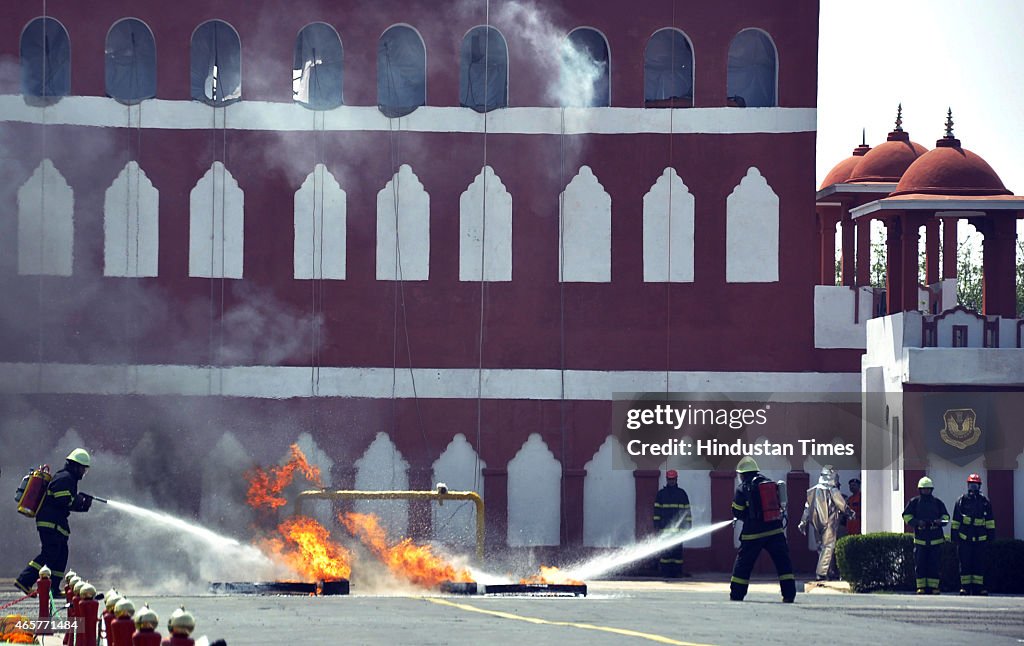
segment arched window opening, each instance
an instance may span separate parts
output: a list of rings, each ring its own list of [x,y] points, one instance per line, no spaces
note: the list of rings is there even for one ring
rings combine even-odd
[[[594,29],[586,28],[579,28],[570,33],[562,48],[562,71],[559,95],[561,105],[577,107],[606,107],[610,105],[610,79],[609,75],[610,61],[608,45],[603,35]]]
[[[694,78],[693,53],[690,43],[684,34],[674,29],[662,29],[654,34],[649,40],[644,53],[644,107],[692,107]]]
[[[426,103],[425,47],[418,33],[408,26],[399,25],[389,28],[381,37],[378,44],[378,106],[382,113],[391,118],[405,116]]]
[[[463,38],[460,54],[460,105],[471,108],[478,112],[486,112],[496,108],[508,107],[508,56],[506,43],[499,31],[491,27],[480,26],[473,29]]]
[[[105,48],[105,85],[107,95],[123,103],[133,104],[156,96],[156,50],[153,34],[146,24],[135,18],[125,18],[114,24],[108,33]]]
[[[767,34],[757,29],[747,29],[736,35],[729,48],[727,84],[728,104],[735,107],[772,107],[777,105],[776,89],[777,81],[777,58],[774,44]]]
[[[210,20],[200,25],[193,34],[191,44],[191,98],[215,106],[231,103],[241,99],[241,70],[240,41],[237,33],[231,25],[221,20]]]
[[[21,93],[27,97],[57,97],[69,95],[70,89],[70,43],[67,32],[61,23],[49,17],[41,17],[33,20],[27,25],[22,33],[20,47],[21,73]]]
[[[328,23],[316,22],[308,25],[301,30],[296,39],[293,69],[293,97],[295,101],[315,110],[331,109],[343,105],[343,46],[337,33]]]

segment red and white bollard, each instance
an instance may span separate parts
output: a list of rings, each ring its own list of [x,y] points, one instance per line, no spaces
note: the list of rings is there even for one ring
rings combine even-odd
[[[156,630],[159,624],[159,617],[147,604],[135,615],[135,625],[137,630],[132,639],[132,646],[161,646],[161,634]]]
[[[122,596],[114,589],[112,588],[104,594],[104,612],[102,613],[103,631],[106,641],[107,646],[111,646],[111,625],[115,617],[114,608],[117,602],[121,600]]]
[[[81,646],[98,646],[98,617],[99,601],[95,599],[97,592],[94,586],[87,583],[80,589],[79,614],[79,620],[84,624],[81,628],[81,638],[77,643]]]
[[[164,641],[162,646],[194,646],[194,641],[190,636],[194,630],[196,625],[194,616],[182,607],[173,612],[168,621],[168,630],[171,636]]]
[[[135,610],[134,604],[128,598],[124,597],[116,603],[114,610],[115,618],[112,622],[110,630],[109,646],[132,646],[132,641],[135,630],[135,625],[133,617]]]
[[[49,621],[50,617],[50,605],[51,577],[52,571],[48,566],[44,565],[39,571],[39,579],[37,585],[37,589],[39,609],[39,618],[41,622]]]

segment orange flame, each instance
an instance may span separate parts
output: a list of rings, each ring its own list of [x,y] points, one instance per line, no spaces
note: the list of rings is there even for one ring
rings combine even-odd
[[[287,518],[278,528],[282,537],[263,540],[262,546],[301,575],[307,580],[327,580],[348,579],[351,573],[351,556],[348,550],[331,540],[329,531],[314,519],[302,516]]]
[[[321,476],[319,468],[310,464],[296,443],[290,446],[291,457],[284,465],[270,467],[265,470],[259,466],[244,475],[250,484],[247,494],[247,503],[255,509],[276,509],[287,504],[287,500],[280,495],[284,488],[291,484],[294,479],[296,472],[300,472],[308,480],[316,486],[322,487]]]
[[[539,573],[520,580],[520,584],[550,584],[573,585],[583,585],[582,581],[576,580],[569,577],[562,573],[557,567],[541,565]]]
[[[17,628],[18,622],[28,623],[29,618],[21,615],[8,615],[0,619],[0,640],[9,643],[22,643],[31,644],[35,642],[32,632]]]
[[[376,515],[347,512],[339,515],[339,519],[351,533],[362,541],[381,561],[393,573],[423,587],[435,587],[444,581],[461,582],[473,582],[473,578],[467,569],[457,568],[440,556],[435,554],[429,545],[417,545],[408,537],[389,547],[385,530],[380,525]]]

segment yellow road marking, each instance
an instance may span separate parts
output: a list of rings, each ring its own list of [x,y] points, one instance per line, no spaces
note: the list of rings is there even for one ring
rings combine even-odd
[[[604,632],[643,639],[659,643],[677,646],[708,646],[710,645],[675,640],[665,636],[626,629],[582,623],[548,620],[505,612],[485,609],[466,604],[457,603],[447,600],[429,597],[422,597],[428,602],[507,619],[522,621],[535,624],[571,627]]]

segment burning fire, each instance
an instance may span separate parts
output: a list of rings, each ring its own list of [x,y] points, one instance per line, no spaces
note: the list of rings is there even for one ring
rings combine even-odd
[[[261,546],[274,557],[308,580],[328,580],[347,579],[351,572],[351,555],[348,550],[331,539],[329,530],[312,518],[301,516],[289,517],[277,526],[279,536],[262,540]],[[298,446],[294,444],[290,447],[291,457],[284,465],[271,467],[265,470],[259,467],[246,474],[249,485],[246,502],[254,508],[275,510],[288,502],[280,494],[291,483],[298,472],[316,486],[322,486],[319,468],[310,464]]]
[[[418,585],[426,587],[435,587],[444,581],[461,582],[473,582],[468,569],[458,569],[443,558],[435,554],[430,546],[414,544],[410,538],[405,538],[389,547],[386,534],[375,515],[349,512],[339,515],[339,519],[351,533],[365,543],[390,571]]]
[[[318,487],[323,487],[319,468],[309,463],[296,443],[290,446],[291,457],[285,465],[271,467],[265,470],[260,467],[256,467],[246,475],[249,485],[247,496],[247,503],[255,509],[276,509],[287,504],[287,500],[280,495],[284,488],[291,484],[294,479],[296,472],[300,472],[305,478]]]
[[[520,580],[520,584],[550,584],[573,585],[583,585],[582,581],[573,579],[567,576],[556,567],[552,566],[545,566],[541,565],[539,573]]]
[[[30,631],[23,630],[16,627],[19,622],[25,623],[29,623],[29,618],[21,615],[8,615],[0,619],[0,639],[6,643],[22,643],[31,644],[35,643],[34,637]]]
[[[308,580],[327,580],[348,579],[351,573],[351,556],[348,550],[331,540],[328,530],[315,520],[307,517],[300,516],[287,519],[278,526],[282,538],[272,538],[264,541],[263,546],[275,556]]]

